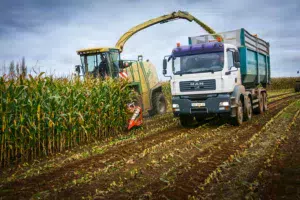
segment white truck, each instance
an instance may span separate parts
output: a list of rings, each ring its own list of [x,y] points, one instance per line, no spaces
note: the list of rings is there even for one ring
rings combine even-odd
[[[232,122],[237,125],[241,125],[246,120],[251,120],[253,111],[257,113],[261,113],[267,110],[267,95],[266,86],[270,81],[270,70],[269,43],[261,39],[254,35],[249,34],[244,28],[236,30],[216,34],[220,37],[216,40],[216,35],[204,35],[193,37],[189,37],[189,45],[185,46],[178,45],[173,50],[171,55],[165,57],[163,61],[163,74],[167,75],[167,64],[170,60],[172,64],[171,88],[172,98],[172,105],[174,116],[179,117],[182,126],[188,126],[194,123],[194,119],[201,121],[205,118],[212,115],[219,115],[232,118]]]

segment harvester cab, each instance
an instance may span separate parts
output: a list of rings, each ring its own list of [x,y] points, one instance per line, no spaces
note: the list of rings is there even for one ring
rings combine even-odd
[[[124,63],[120,60],[120,53],[119,49],[115,48],[93,48],[89,49],[84,49],[77,51],[78,55],[80,56],[81,62],[81,66],[76,66],[76,71],[80,73],[84,76],[90,75],[91,76],[98,77],[102,77],[103,78],[107,76],[115,78],[119,78],[119,72],[124,68],[129,67],[129,65],[127,62],[125,67]]]

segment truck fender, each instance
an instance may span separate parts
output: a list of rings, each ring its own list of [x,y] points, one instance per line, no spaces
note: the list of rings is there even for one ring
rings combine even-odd
[[[236,85],[234,88],[234,90],[232,94],[231,95],[231,99],[233,99],[235,100],[231,103],[237,104],[240,99],[241,96],[245,96],[244,95],[246,92],[245,87],[242,85]]]
[[[245,92],[245,87],[242,85],[236,85],[234,88],[234,90],[231,95],[230,100],[231,98],[231,117],[235,117],[236,115],[236,111],[237,109],[236,110],[239,101],[242,100],[243,103],[244,101],[243,97],[246,91]]]

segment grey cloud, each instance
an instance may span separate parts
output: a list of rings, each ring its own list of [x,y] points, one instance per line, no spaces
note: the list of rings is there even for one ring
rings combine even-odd
[[[300,31],[298,23],[300,15],[298,14],[299,6],[298,1],[262,1],[258,0],[250,1],[219,0],[205,1],[180,0],[168,1],[140,1],[136,0],[124,1],[72,1],[68,0],[64,1],[55,0],[53,1],[25,0],[18,3],[4,2],[0,9],[0,45],[6,47],[0,49],[0,63],[4,60],[18,59],[22,56],[26,56],[28,65],[34,66],[38,59],[40,65],[47,69],[51,68],[58,73],[68,73],[73,70],[73,66],[80,62],[75,50],[82,48],[100,46],[114,46],[120,36],[133,26],[152,18],[178,10],[186,10],[213,28],[218,32],[241,28],[245,28],[251,33],[256,33],[271,43],[271,56],[272,74],[276,76],[293,74],[294,69],[298,66],[299,60],[295,52],[299,51],[300,42],[297,38]],[[164,55],[169,54],[178,41],[187,45],[187,37],[206,33],[198,25],[182,20],[172,22],[161,25],[160,24],[144,30],[133,36],[126,44],[122,57],[128,59],[135,59],[137,55],[142,54],[156,65],[161,78],[161,61]],[[284,70],[280,67],[284,65]]]

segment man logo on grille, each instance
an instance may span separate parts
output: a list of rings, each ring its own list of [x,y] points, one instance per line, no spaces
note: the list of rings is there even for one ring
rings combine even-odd
[[[205,84],[202,82],[194,82],[190,83],[190,86],[203,86]]]

